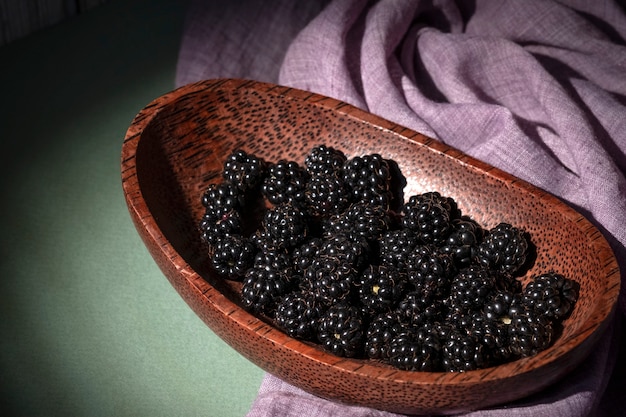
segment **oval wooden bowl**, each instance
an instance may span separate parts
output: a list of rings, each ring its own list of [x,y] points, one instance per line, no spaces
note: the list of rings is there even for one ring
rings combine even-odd
[[[581,215],[551,195],[516,178],[427,137],[333,99],[280,86],[240,80],[211,80],[184,86],[153,101],[138,114],[130,126],[123,145],[121,169],[124,193],[133,222],[155,261],[180,295],[213,331],[245,357],[272,374],[315,395],[340,402],[408,414],[447,414],[487,407],[525,397],[555,382],[577,366],[589,353],[604,330],[615,305],[620,286],[618,266],[611,249],[599,231]],[[287,158],[302,162],[311,147],[322,143],[343,150],[348,157],[375,152],[395,161],[407,179],[404,196],[434,190],[454,198],[461,210],[487,228],[504,221],[528,230],[537,249],[536,262],[526,275],[554,269],[580,283],[580,297],[561,334],[552,347],[532,357],[488,369],[458,373],[433,373],[402,371],[367,360],[338,358],[311,344],[295,340],[241,308],[237,283],[222,280],[211,270],[197,227],[203,211],[199,198],[209,183],[220,181],[223,159],[237,147],[272,161]]]

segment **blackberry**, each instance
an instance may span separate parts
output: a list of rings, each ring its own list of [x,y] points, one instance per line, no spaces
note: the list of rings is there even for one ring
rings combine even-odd
[[[442,195],[436,191],[431,191],[420,194],[420,198],[423,202],[427,202],[437,204],[442,206],[449,214],[451,220],[458,218],[460,214],[455,200],[451,197]]]
[[[382,264],[391,266],[404,273],[407,269],[407,263],[410,255],[419,243],[419,241],[415,233],[411,230],[402,228],[403,229],[393,229],[387,231],[381,236],[379,244],[380,259]]]
[[[425,326],[417,327],[407,326],[406,330],[402,331],[394,337],[389,342],[387,362],[393,366],[403,370],[431,372],[440,370],[441,366],[442,344],[433,326]]]
[[[443,344],[442,351],[442,364],[443,370],[450,372],[462,372],[486,367],[489,362],[489,354],[488,350],[475,335],[455,329],[448,336]]]
[[[296,273],[304,273],[318,255],[323,242],[321,238],[314,237],[306,240],[298,246],[293,249],[291,255],[293,267]]]
[[[408,322],[414,325],[432,325],[442,320],[444,307],[442,300],[436,299],[429,301],[425,300],[422,294],[416,291],[408,291],[400,300],[397,305],[395,311]]]
[[[244,276],[247,270],[253,265],[255,257],[256,250],[253,244],[246,238],[236,235],[227,235],[220,239],[215,246],[211,258],[212,264],[217,273],[229,279],[239,279]]]
[[[407,324],[403,317],[397,312],[392,312],[380,313],[372,318],[367,328],[365,339],[365,355],[369,358],[387,360],[389,354],[388,350],[390,341],[404,330]]]
[[[451,231],[447,238],[442,242],[441,251],[450,254],[454,260],[456,265],[460,267],[470,266],[476,256],[478,246],[483,234],[483,229],[473,220],[466,218],[456,218],[451,221]]]
[[[319,301],[328,304],[332,304],[341,301],[352,302],[354,284],[356,277],[356,270],[350,265],[341,259],[323,256],[315,258],[304,274],[304,280],[303,285],[311,291]]]
[[[267,164],[262,158],[249,154],[242,150],[235,150],[229,155],[224,163],[222,173],[224,180],[232,184],[244,192],[256,188],[262,181],[266,173]]]
[[[451,281],[454,275],[455,271],[454,263],[450,255],[441,252],[436,248],[426,245],[418,245],[409,256],[407,263],[407,276],[408,280],[414,287],[416,292],[419,293],[426,304],[431,304],[434,299],[441,299],[446,298],[450,291]]]
[[[503,290],[497,290],[490,295],[483,306],[483,311],[487,319],[496,321],[505,322],[510,321],[510,317],[515,313],[517,307],[520,303],[520,294],[514,292]]]
[[[245,274],[241,291],[243,307],[247,309],[259,313],[271,314],[276,306],[277,302],[293,288],[294,284],[291,272],[288,253],[283,251],[268,251],[257,254],[253,266],[247,270]]]
[[[309,175],[305,169],[295,161],[281,160],[276,163],[269,166],[267,175],[264,180],[261,188],[262,194],[270,202],[275,205],[289,203],[299,207],[303,207],[305,203],[305,190]]]
[[[356,307],[346,303],[336,303],[329,307],[324,314],[320,317],[317,332],[318,339],[324,348],[337,356],[348,357],[357,357],[362,355],[365,337],[365,324],[360,310]]]
[[[372,205],[364,202],[360,202],[351,205],[342,213],[331,216],[329,220],[323,223],[324,236],[345,235],[353,239],[361,237],[371,241],[378,240],[389,228],[391,223],[391,219],[386,209],[381,206]]]
[[[343,212],[349,205],[348,195],[345,185],[341,179],[334,174],[329,174],[325,175],[313,175],[307,182],[305,188],[305,200],[308,211],[314,216],[327,216]]]
[[[525,263],[529,247],[529,243],[527,239],[524,231],[507,223],[501,223],[488,231],[483,240],[480,244],[477,251],[477,258],[480,263],[489,268],[515,274],[522,266]]]
[[[215,183],[209,185],[203,194],[201,202],[205,209],[205,214],[213,218],[220,218],[229,213],[241,210],[244,205],[244,194],[234,185],[230,183]]]
[[[534,310],[538,313],[555,320],[561,320],[569,314],[578,297],[578,291],[575,281],[566,278],[562,275],[554,272],[548,272],[535,277],[528,283],[524,289],[521,302]]]
[[[439,244],[445,241],[451,229],[451,209],[449,205],[437,198],[433,198],[433,193],[424,193],[426,194],[415,195],[410,197],[408,202],[403,205],[401,213],[402,215],[401,222],[403,227],[412,230],[424,244]]]
[[[307,238],[308,232],[308,224],[306,214],[291,204],[282,204],[267,210],[262,221],[260,230],[258,230],[253,239],[259,247],[291,248],[301,243]]]
[[[512,354],[522,357],[532,356],[545,349],[550,346],[555,334],[551,320],[547,317],[537,313],[533,310],[529,309],[523,309],[519,313],[512,316],[508,328],[508,334]]]
[[[328,237],[322,240],[319,251],[320,256],[336,258],[349,265],[357,271],[361,270],[367,265],[371,252],[371,247],[366,240],[358,237],[353,239],[344,235],[337,235]]]
[[[392,195],[390,189],[391,175],[390,168],[387,161],[378,154],[369,154],[362,156],[358,156],[348,160],[344,165],[343,170],[343,177],[350,192],[350,198],[352,202],[357,202],[362,201],[371,205],[379,206],[388,209],[391,201]]]
[[[311,149],[305,159],[305,166],[307,171],[312,175],[319,175],[323,176],[334,175],[341,175],[341,171],[345,162],[347,159],[346,155],[341,151],[325,145],[320,145]]]
[[[478,313],[473,315],[470,325],[466,329],[467,332],[486,348],[485,354],[488,361],[488,365],[493,365],[506,362],[510,360],[512,356],[512,352],[510,347],[508,329],[508,325],[503,321],[490,319],[485,313]]]
[[[481,309],[490,295],[496,290],[496,275],[491,271],[479,265],[472,265],[461,270],[451,281],[449,298],[446,300],[451,311],[469,311]]]
[[[241,235],[243,229],[242,224],[242,219],[239,211],[233,210],[221,212],[221,215],[206,213],[203,216],[199,224],[199,227],[202,239],[210,245],[214,246],[223,238],[230,235]]]
[[[371,265],[359,275],[357,283],[359,298],[364,307],[365,311],[368,315],[375,315],[379,313],[391,311],[403,295],[406,284],[406,281],[404,276],[391,268],[375,265]]]
[[[313,340],[316,335],[316,331],[318,324],[318,320],[324,310],[310,293],[302,292],[291,292],[283,297],[278,303],[274,315],[277,326],[286,332],[289,336],[304,340]]]

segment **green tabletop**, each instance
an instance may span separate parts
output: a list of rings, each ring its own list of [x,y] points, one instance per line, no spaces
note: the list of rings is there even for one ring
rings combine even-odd
[[[0,416],[242,416],[248,411],[263,378],[263,371],[238,354],[211,332],[175,292],[149,255],[132,224],[123,198],[120,175],[120,150],[125,132],[135,114],[151,100],[174,88],[176,62],[186,2],[178,0],[116,0],[92,10],[82,16],[0,48],[0,79],[3,87],[0,105],[0,228],[2,235],[0,242]]]

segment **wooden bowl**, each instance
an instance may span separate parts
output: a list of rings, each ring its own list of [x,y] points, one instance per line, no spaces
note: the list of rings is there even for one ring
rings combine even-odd
[[[317,396],[344,403],[409,414],[447,414],[489,407],[524,397],[543,389],[568,373],[586,357],[600,337],[615,306],[620,284],[618,267],[614,255],[601,233],[585,218],[553,196],[525,182],[427,137],[331,98],[270,84],[238,80],[211,80],[184,86],[153,101],[138,114],[129,128],[123,144],[121,169],[124,193],[133,222],[156,263],[186,302],[218,336],[255,364],[278,377]],[[552,269],[580,283],[580,297],[560,336],[551,347],[537,355],[487,369],[457,373],[435,373],[402,371],[367,360],[339,358],[313,345],[292,338],[241,308],[238,284],[221,279],[210,269],[197,226],[204,210],[199,201],[208,184],[219,181],[224,159],[234,148],[240,148],[274,162],[283,157],[302,162],[312,147],[321,143],[343,150],[348,157],[374,152],[396,161],[407,179],[404,196],[434,190],[454,198],[461,210],[487,228],[504,221],[528,230],[537,249],[536,260],[527,275]]]

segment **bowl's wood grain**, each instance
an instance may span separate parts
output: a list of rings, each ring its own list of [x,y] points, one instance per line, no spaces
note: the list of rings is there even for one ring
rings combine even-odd
[[[176,290],[215,333],[246,357],[269,372],[316,395],[338,401],[402,413],[451,413],[486,407],[518,399],[538,391],[564,376],[586,357],[605,328],[616,301],[620,284],[618,267],[612,251],[599,231],[584,217],[544,191],[447,146],[334,99],[274,85],[238,80],[212,80],[185,86],[153,101],[136,116],[126,135],[122,152],[122,184],[132,220],[151,254]],[[580,282],[580,298],[555,345],[535,356],[497,367],[462,373],[424,373],[401,371],[366,360],[344,359],[326,353],[312,345],[295,340],[240,308],[237,284],[220,279],[210,269],[197,226],[203,210],[199,200],[208,183],[219,181],[224,159],[233,149],[240,148],[274,161],[284,157],[302,162],[309,149],[321,143],[341,149],[349,156],[376,152],[396,161],[407,179],[405,196],[434,189],[454,198],[463,212],[489,228],[504,220],[529,231],[537,248],[536,262],[527,275],[552,269]]]

